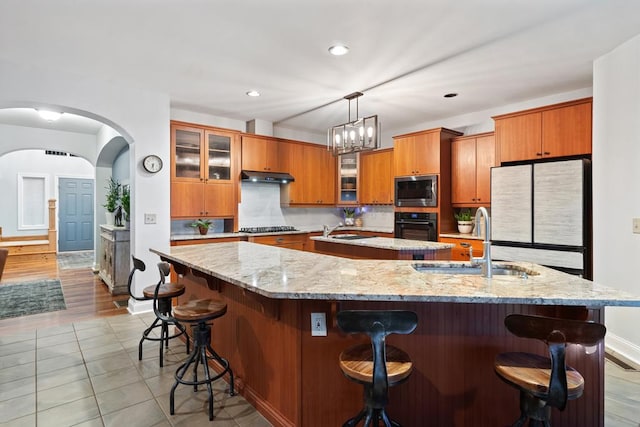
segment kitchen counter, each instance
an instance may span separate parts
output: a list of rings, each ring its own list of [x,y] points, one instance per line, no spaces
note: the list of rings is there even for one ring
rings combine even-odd
[[[336,327],[335,312],[352,309],[411,310],[418,314],[419,324],[411,335],[391,335],[388,341],[409,353],[414,364],[414,372],[406,383],[393,389],[388,406],[389,415],[405,426],[419,426],[428,418],[430,425],[443,427],[477,425],[507,425],[518,417],[517,392],[499,380],[492,370],[495,354],[505,351],[542,352],[544,347],[536,340],[515,339],[504,327],[504,317],[512,312],[572,318],[586,306],[590,320],[603,322],[605,305],[640,306],[640,297],[530,263],[510,263],[531,273],[527,279],[513,276],[496,276],[491,279],[475,276],[419,273],[411,267],[416,261],[380,260],[356,260],[244,242],[174,247],[167,251],[151,250],[173,264],[187,292],[178,298],[179,303],[196,298],[217,298],[227,303],[227,313],[215,322],[212,344],[218,353],[229,359],[235,375],[237,388],[274,426],[321,427],[339,425],[362,409],[361,389],[343,377],[338,367],[338,356],[343,349],[367,338],[346,335]],[[554,411],[554,426],[602,427],[604,423],[604,346],[602,342],[588,355],[577,345],[567,352],[567,363],[580,371],[585,379],[584,396],[568,404],[564,412]],[[326,314],[327,336],[311,336],[311,313]],[[452,265],[460,263],[428,261],[432,264]]]
[[[439,237],[452,238],[462,239],[469,240],[479,240],[483,241],[485,237],[481,236],[477,236],[473,233],[462,233],[451,231],[453,232],[449,232],[441,233],[440,232]]]
[[[312,240],[331,243],[367,247],[397,251],[413,251],[417,250],[430,251],[449,249],[453,248],[455,244],[444,243],[416,240],[380,237],[370,237],[352,240],[346,239],[336,238],[337,235],[331,235],[328,237],[318,236],[314,236],[310,238]]]
[[[318,227],[303,227],[299,230],[293,231],[288,231],[261,233],[247,233],[235,232],[213,233],[209,233],[205,235],[195,234],[172,234],[169,241],[199,240],[212,239],[235,238],[245,239],[251,236],[280,235],[295,234],[318,233],[322,232],[322,226]],[[336,230],[340,231],[358,231],[382,233],[393,233],[393,229],[381,227],[341,227]]]
[[[369,260],[355,260],[244,242],[232,242],[180,247],[172,247],[169,252],[150,250],[171,262],[175,262],[269,298],[283,299],[338,300],[360,300],[521,304],[607,306],[640,306],[640,295],[633,295],[548,268],[528,263],[501,263],[515,265],[540,273],[524,279],[514,276],[494,276],[491,280],[478,276],[429,274],[416,271],[411,265],[422,261]],[[348,243],[378,239],[372,238]]]

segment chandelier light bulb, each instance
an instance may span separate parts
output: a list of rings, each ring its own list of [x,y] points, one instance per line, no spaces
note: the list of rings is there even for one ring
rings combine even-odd
[[[367,130],[367,134],[368,138],[372,138],[373,134],[373,127],[369,126]]]
[[[365,131],[364,126],[361,126],[359,129],[359,133],[361,140],[364,135]]]
[[[339,133],[335,135],[335,143],[339,145],[341,141],[341,137]]]
[[[353,130],[352,129],[349,133],[349,134],[351,141],[355,141],[355,131]]]

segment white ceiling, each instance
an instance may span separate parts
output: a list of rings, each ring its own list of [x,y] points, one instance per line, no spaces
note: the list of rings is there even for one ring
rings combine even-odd
[[[202,0],[3,0],[0,4],[0,59],[92,76],[147,90],[169,93],[172,107],[243,120],[260,119],[293,128],[320,132],[347,119],[347,103],[341,97],[357,90],[366,93],[360,100],[360,115],[377,114],[386,130],[406,128],[416,124],[592,86],[592,61],[640,32],[640,0]],[[345,42],[352,50],[345,57],[332,57],[326,49],[337,41]],[[253,99],[244,94],[253,88],[263,95]],[[460,93],[457,98],[442,98],[448,92]]]

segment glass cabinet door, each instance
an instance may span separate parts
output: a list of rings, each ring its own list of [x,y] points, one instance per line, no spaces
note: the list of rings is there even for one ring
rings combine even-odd
[[[208,179],[211,180],[231,180],[231,146],[232,136],[216,133],[206,132],[207,149]]]
[[[199,179],[202,177],[201,172],[201,139],[202,131],[182,129],[175,129],[175,178],[186,178]]]
[[[352,153],[339,156],[339,203],[344,204],[358,204],[358,169],[359,157],[358,153]]]

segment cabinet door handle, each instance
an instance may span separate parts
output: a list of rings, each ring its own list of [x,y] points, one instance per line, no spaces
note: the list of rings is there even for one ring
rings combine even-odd
[[[284,238],[277,238],[276,241],[278,243],[282,243],[284,240]]]
[[[542,156],[542,153],[541,152],[537,152],[536,155],[537,156]]]
[[[544,155],[550,155],[551,153],[546,151],[545,150]]]

